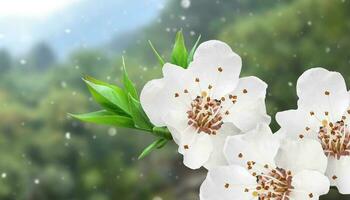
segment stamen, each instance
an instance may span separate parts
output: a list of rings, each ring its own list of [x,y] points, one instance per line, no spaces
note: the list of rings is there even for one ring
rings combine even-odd
[[[209,96],[208,95],[206,91],[202,91],[201,96],[197,96],[192,102],[191,104],[191,108],[188,112],[187,110],[188,120],[188,125],[192,126],[198,130],[197,132],[199,133],[203,132],[208,134],[211,135],[216,135],[218,130],[220,129],[223,123],[222,111],[221,100],[213,99]]]
[[[256,165],[254,161],[248,161],[247,165],[248,170],[256,170],[260,173],[254,172],[251,174],[256,177],[257,186],[253,188],[245,188],[243,192],[248,192],[253,189],[252,194],[253,197],[257,197],[261,200],[290,200],[290,194],[294,188],[292,185],[292,181],[293,177],[291,171],[280,168],[271,168],[266,164],[262,166]]]
[[[342,120],[335,122],[337,123],[328,122],[327,120],[323,120],[322,122],[322,126],[320,128],[318,132],[318,137],[321,143],[323,149],[326,156],[333,157],[337,159],[340,159],[340,157],[345,156],[350,156],[350,131],[347,124],[345,123],[344,119],[347,119],[342,117]]]

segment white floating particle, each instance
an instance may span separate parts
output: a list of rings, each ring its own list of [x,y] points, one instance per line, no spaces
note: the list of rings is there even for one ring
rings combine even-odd
[[[112,127],[108,129],[108,135],[111,136],[115,136],[117,133],[117,129]]]
[[[186,16],[180,16],[181,21],[182,20],[186,20]]]
[[[312,26],[312,21],[308,21],[307,24],[310,26]]]
[[[35,179],[34,182],[35,184],[39,184],[40,182],[40,180],[39,179]]]
[[[1,179],[2,177],[3,179],[7,177],[7,174],[6,173],[2,173],[1,175]]]
[[[328,53],[332,50],[328,47],[326,47],[325,52]]]
[[[70,138],[71,140],[71,136],[70,132],[66,132],[65,134],[65,138],[69,140]]]
[[[289,87],[293,86],[293,83],[292,82],[288,82],[288,86],[291,86]]]
[[[195,31],[190,31],[190,35],[193,36],[195,35]]]
[[[186,9],[190,7],[191,3],[191,1],[189,0],[182,0],[181,2],[181,6]]]
[[[67,29],[69,28],[65,29],[65,33],[68,34],[72,33],[71,32],[71,29]]]
[[[65,81],[61,81],[61,86],[62,88],[66,88],[67,87],[67,83]]]
[[[20,62],[21,65],[23,65],[27,64],[27,61],[25,59],[21,59]]]

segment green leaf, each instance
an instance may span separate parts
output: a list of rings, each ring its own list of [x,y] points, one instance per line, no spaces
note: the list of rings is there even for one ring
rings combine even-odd
[[[188,65],[193,61],[193,57],[196,50],[198,46],[199,42],[201,38],[201,36],[200,34],[197,40],[191,50],[188,56],[188,62],[187,60]]]
[[[148,40],[149,44],[157,58],[161,66],[163,66],[165,63],[163,59],[157,51],[153,45],[150,40]]]
[[[129,79],[126,69],[124,57],[122,57],[123,67],[123,81],[124,87],[127,93],[129,94],[135,99],[139,100],[139,98],[137,92],[137,91],[133,82]]]
[[[102,111],[98,111],[84,114],[69,114],[73,117],[82,121],[87,122],[99,124],[111,125],[119,127],[123,127],[134,128],[134,124],[133,120],[129,117],[121,116],[115,114],[109,111],[104,110],[100,110]]]
[[[180,66],[184,68],[187,68],[188,54],[185,44],[184,38],[181,30],[177,32],[174,47],[172,53],[172,63],[176,65]]]
[[[158,149],[164,146],[167,142],[167,140],[162,138],[161,138],[157,140],[152,143],[147,147],[143,150],[143,152],[139,155],[138,159],[142,159],[146,156],[150,154],[153,150],[157,148]]]
[[[141,105],[140,102],[135,99],[129,94],[129,104],[132,118],[135,124],[135,127],[145,130],[151,131],[153,127],[153,125],[152,124],[143,110]]]
[[[97,80],[91,77],[86,77],[82,80],[84,80],[88,87],[90,91],[90,92],[97,103],[98,103],[103,107],[108,110],[122,115],[129,115],[130,113],[128,103],[128,98],[126,93],[120,88],[116,86]]]

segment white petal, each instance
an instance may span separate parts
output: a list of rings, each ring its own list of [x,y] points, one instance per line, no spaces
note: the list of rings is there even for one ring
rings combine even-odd
[[[324,173],[326,169],[327,165],[327,159],[323,152],[323,150],[320,143],[315,140],[309,139],[304,138],[304,139],[293,140],[289,139],[284,139],[276,156],[275,160],[277,166],[282,168],[291,170],[292,172],[296,173],[302,170],[315,170]]]
[[[223,165],[227,165],[228,163],[223,153],[223,149],[226,139],[230,136],[239,134],[240,132],[233,124],[229,123],[224,123],[220,129],[218,131],[216,135],[211,135],[211,139],[213,144],[213,150],[211,154],[209,159],[204,165],[205,168],[210,169],[213,167]]]
[[[163,93],[164,85],[164,80],[162,79],[156,79],[148,82],[141,91],[140,100],[142,107],[152,123],[157,126],[164,126],[165,124],[162,119],[162,115],[163,113],[158,111],[165,109],[166,105],[161,97],[159,99],[159,95]]]
[[[340,120],[343,113],[349,105],[349,100],[346,87],[345,81],[341,74],[337,72],[331,72],[325,69],[321,68],[314,68],[304,72],[300,77],[297,82],[297,94],[299,98],[298,104],[299,108],[308,109],[314,112],[318,117],[324,116],[324,112],[326,111],[330,113],[331,121],[335,121]]]
[[[212,85],[213,87],[212,97],[219,98],[232,91],[233,91],[237,84],[239,76],[241,69],[242,62],[240,57],[235,53],[231,49],[228,45],[223,42],[215,40],[211,40],[200,44],[195,53],[193,62],[190,65],[188,69],[192,71],[200,80],[200,85],[202,89],[206,89],[208,85]]]
[[[169,111],[174,110],[186,112],[191,101],[188,97],[181,93],[187,84],[190,84],[188,78],[184,77],[190,77],[191,73],[178,66],[166,63],[163,68],[164,79],[156,79],[148,82],[141,91],[140,100],[142,107],[152,123],[157,126],[165,126],[163,119]],[[178,97],[174,97],[177,92],[179,95]]]
[[[265,99],[267,84],[261,80],[256,77],[251,76],[251,77],[240,78],[237,88],[233,91],[231,95],[238,97],[233,104],[227,96],[227,100],[224,102],[225,108],[229,108],[229,115],[224,118],[225,121],[231,122],[235,124],[239,128],[243,131],[247,131],[255,128],[258,123],[265,123],[269,124],[271,120],[266,112]]]
[[[255,130],[250,131],[245,134],[233,136],[229,137],[226,141],[224,148],[224,153],[227,159],[230,164],[237,164],[242,166],[246,166],[247,161],[254,161],[261,164],[268,164],[271,166],[275,166],[274,162],[274,158],[277,153],[280,144],[278,136],[273,135],[268,125],[264,124],[259,124]]]
[[[223,166],[214,168],[209,171],[207,176],[200,188],[200,200],[232,200],[236,199],[243,200],[253,200],[258,198],[254,198],[250,192],[244,192],[244,189],[248,187],[255,188],[256,182],[255,178],[245,169],[239,166],[234,165],[232,166]]]
[[[188,144],[185,144],[179,148],[183,148],[184,164],[188,167],[192,169],[197,169],[204,165],[203,164],[207,162],[213,150],[213,147],[212,142],[209,135],[207,134],[201,134],[193,133],[194,135],[193,141]],[[187,145],[186,147],[184,146]]]
[[[301,137],[301,136],[304,137],[308,138],[317,139],[318,131],[321,124],[317,118],[313,115],[300,109],[296,110],[289,110],[281,112],[276,113],[276,120],[281,127],[281,129],[285,130],[286,134],[290,137],[297,139]]]
[[[169,110],[182,111],[186,113],[190,107],[190,103],[194,100],[189,95],[184,93],[185,89],[192,91],[194,86],[194,79],[191,72],[180,67],[169,63],[167,63],[163,66],[164,84],[164,93],[159,93],[157,97],[163,100],[163,104],[166,104],[166,109]],[[164,112],[164,110],[158,108],[156,112]],[[168,115],[166,111],[163,116]]]
[[[328,176],[332,183],[332,185],[336,185],[340,193],[345,194],[350,194],[350,157],[348,156],[343,156],[338,160],[334,158],[329,158],[328,166],[326,174]]]
[[[293,176],[292,183],[293,188],[294,186],[294,190],[292,190],[292,192],[291,196],[295,196],[299,197],[294,199],[310,199],[310,196],[314,198],[314,199],[318,199],[318,196],[323,195],[328,193],[330,185],[330,183],[327,177],[323,174],[317,171],[305,170],[303,170]]]
[[[188,123],[187,115],[185,112],[170,110],[166,116],[163,116],[162,120],[164,121],[167,127],[171,133],[174,140],[178,145],[180,145],[181,133],[185,131],[188,126],[187,121]],[[194,131],[196,130],[191,130]]]

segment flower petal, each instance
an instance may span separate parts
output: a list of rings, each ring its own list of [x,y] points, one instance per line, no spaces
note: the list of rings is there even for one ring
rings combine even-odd
[[[289,110],[281,112],[276,113],[276,120],[281,127],[281,129],[285,130],[286,134],[291,137],[295,139],[299,139],[297,138],[304,137],[314,139],[318,139],[317,137],[319,128],[321,124],[318,119],[309,113],[302,110],[303,109],[300,109],[296,110]]]
[[[242,63],[241,58],[235,53],[231,49],[226,43],[219,41],[215,40],[211,40],[200,44],[195,53],[193,62],[190,65],[188,69],[192,71],[200,80],[200,85],[202,89],[206,89],[210,85],[214,86],[213,87],[212,97],[219,99],[219,98],[232,91],[233,91],[236,86],[238,81]]]
[[[235,199],[244,200],[252,200],[257,198],[253,198],[252,194],[248,192],[244,192],[245,188],[248,187],[255,188],[256,182],[255,178],[244,168],[236,165],[226,166],[216,167],[210,170],[205,180],[202,184],[200,188],[200,200],[231,200]]]
[[[299,140],[284,139],[276,156],[275,160],[277,166],[282,168],[291,170],[292,172],[296,173],[302,170],[315,170],[324,173],[326,169],[327,165],[327,159],[323,152],[323,150],[320,143],[315,140],[309,139],[297,139]]]
[[[248,77],[240,78],[237,88],[232,92],[231,97],[227,96],[226,99],[227,99],[224,103],[226,108],[229,110],[229,114],[223,120],[234,123],[235,125],[243,131],[247,131],[255,128],[258,123],[265,123],[269,124],[271,120],[266,112],[265,99],[267,84],[261,80],[256,77]]]
[[[191,100],[186,95],[180,94],[187,82],[187,85],[189,80],[190,73],[178,66],[166,63],[163,67],[164,78],[152,80],[147,83],[141,91],[140,100],[142,107],[152,123],[157,126],[165,126],[163,119],[167,114],[170,110],[181,110],[185,112],[190,104]],[[175,94],[179,94],[176,98]]]
[[[340,193],[345,194],[350,194],[350,157],[348,156],[343,156],[338,160],[334,158],[329,158],[328,161],[328,167],[326,173],[332,183],[332,185],[336,185]]]
[[[220,129],[218,131],[216,135],[211,135],[211,139],[214,147],[209,159],[204,165],[205,168],[210,169],[215,166],[226,165],[228,164],[223,152],[223,149],[226,139],[230,136],[239,134],[241,132],[231,123],[224,123]]]
[[[189,134],[193,134],[194,136],[191,142],[187,144],[182,142],[184,142],[183,136],[180,142],[184,144],[178,148],[183,148],[184,164],[188,167],[192,169],[197,169],[201,167],[206,162],[207,162],[213,150],[213,147],[212,142],[209,135],[207,134],[198,134],[194,132],[192,133],[187,133]]]
[[[237,164],[241,166],[246,166],[247,161],[254,161],[261,164],[268,164],[271,166],[275,166],[274,162],[274,158],[277,153],[280,144],[278,136],[273,135],[268,125],[264,124],[259,124],[256,129],[253,130],[241,135],[232,136],[227,139],[224,148],[224,153],[228,162],[231,164]]]
[[[148,82],[141,91],[140,100],[142,107],[152,123],[157,126],[164,126],[165,124],[162,119],[162,112],[159,112],[159,110],[163,110],[166,106],[163,99],[158,96],[163,93],[164,85],[164,80],[162,79],[156,79]]]
[[[303,170],[293,176],[292,183],[293,188],[294,186],[294,190],[292,190],[291,196],[295,198],[291,198],[293,199],[303,200],[304,199],[312,199],[310,198],[318,199],[318,196],[323,195],[328,193],[330,185],[330,183],[327,177],[321,173],[317,171],[305,170]]]
[[[171,110],[171,111],[168,112],[167,116],[163,116],[163,118],[162,119],[171,133],[174,140],[176,144],[180,145],[181,135],[181,133],[185,131],[188,127],[188,123],[187,114],[184,112]],[[193,128],[192,131],[195,131]]]
[[[304,72],[299,78],[297,82],[297,94],[299,98],[298,103],[299,108],[302,108],[311,111],[315,112],[315,115],[322,119],[324,118],[324,113],[329,112],[332,121],[340,120],[343,113],[349,105],[349,98],[346,87],[345,81],[341,74],[337,72],[331,72],[325,69],[321,68],[314,68]]]

